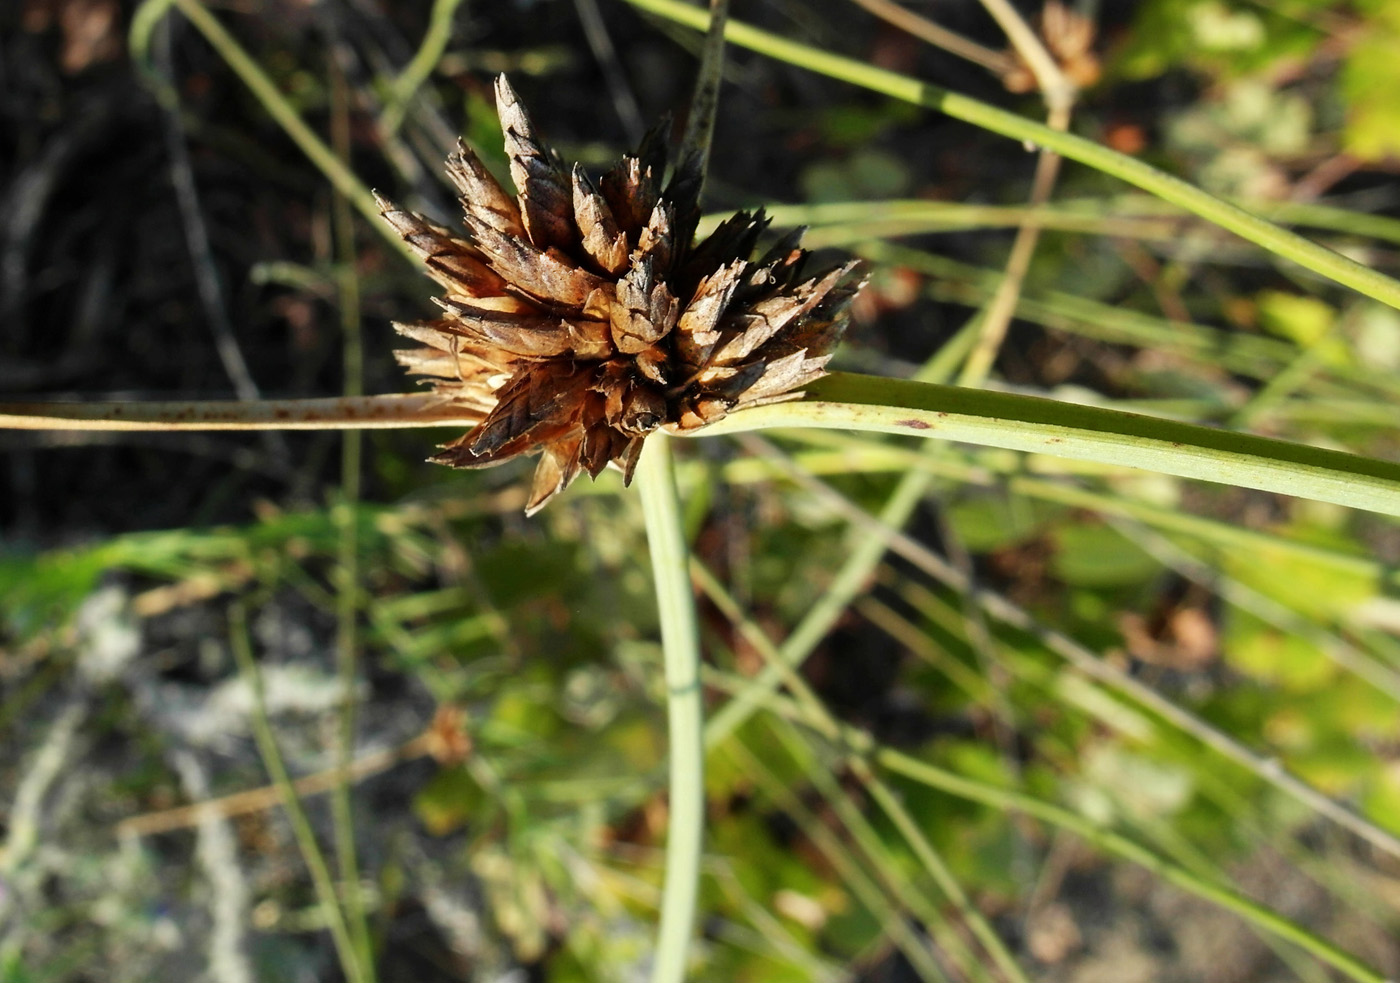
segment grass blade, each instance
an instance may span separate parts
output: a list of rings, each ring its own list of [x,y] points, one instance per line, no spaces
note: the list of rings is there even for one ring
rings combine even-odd
[[[729,41],[774,58],[911,103],[933,109],[1001,135],[1053,151],[1125,181],[1192,212],[1318,274],[1400,310],[1400,282],[1214,196],[1185,181],[1088,140],[1068,134],[982,102],[900,74],[799,43],[731,19],[726,32]],[[692,28],[702,29],[709,23],[703,11],[676,0],[627,0],[636,7]]]
[[[732,433],[775,427],[814,427],[883,432],[944,439],[1130,467],[1273,492],[1400,516],[1400,464],[1247,434],[1035,397],[840,373],[836,373],[807,387],[809,399],[758,407],[729,417],[705,429],[705,434]]]

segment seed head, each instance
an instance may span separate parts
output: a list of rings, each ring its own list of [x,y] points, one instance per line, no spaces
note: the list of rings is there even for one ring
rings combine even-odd
[[[397,331],[423,346],[396,352],[401,364],[482,423],[442,448],[432,461],[456,467],[482,467],[541,451],[526,509],[532,515],[584,471],[594,477],[613,462],[630,482],[645,436],[661,426],[672,432],[691,432],[738,409],[801,396],[800,388],[821,376],[846,323],[848,306],[861,285],[850,263],[806,277],[798,229],[757,259],[750,258],[769,220],[761,213],[739,212],[697,244],[699,174],[693,162],[681,161],[663,187],[668,152],[660,126],[595,184],[578,164],[569,169],[538,138],[514,91],[503,75],[496,82],[497,106],[517,196],[505,192],[470,149],[460,143],[446,163],[464,209],[465,235],[446,230],[377,196],[382,214],[425,262],[428,274],[445,288],[436,320],[394,324]]]

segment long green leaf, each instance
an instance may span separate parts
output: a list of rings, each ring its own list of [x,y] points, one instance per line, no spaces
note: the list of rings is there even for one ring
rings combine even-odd
[[[951,440],[1123,466],[1290,495],[1400,516],[1400,464],[1237,432],[1035,397],[850,374],[836,373],[808,387],[808,399],[769,405],[737,413],[703,430],[707,435],[780,427],[808,427],[873,431]]]

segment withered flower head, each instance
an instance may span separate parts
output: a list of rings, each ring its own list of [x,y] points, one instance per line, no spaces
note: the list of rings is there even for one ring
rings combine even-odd
[[[759,259],[749,259],[768,221],[761,213],[737,213],[701,243],[692,244],[698,220],[698,170],[683,162],[663,188],[667,151],[660,127],[595,185],[577,164],[570,171],[541,142],[504,75],[496,83],[497,106],[517,196],[505,192],[471,151],[461,144],[446,164],[465,212],[466,235],[458,235],[378,198],[383,216],[425,261],[428,273],[445,288],[442,318],[394,325],[399,332],[425,346],[395,353],[409,371],[429,378],[436,391],[483,421],[431,460],[456,467],[485,467],[541,450],[526,510],[531,515],[583,471],[595,477],[613,461],[629,482],[646,435],[661,426],[676,433],[695,430],[738,409],[798,396],[797,389],[820,377],[845,324],[848,305],[861,285],[850,276],[854,263],[804,277],[806,252],[798,247],[801,230],[787,236]]]

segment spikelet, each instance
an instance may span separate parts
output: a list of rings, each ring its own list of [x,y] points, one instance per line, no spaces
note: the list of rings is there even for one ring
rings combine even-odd
[[[428,274],[444,288],[439,319],[394,325],[421,347],[396,352],[401,364],[481,423],[431,459],[453,467],[485,467],[540,451],[526,512],[532,515],[584,471],[595,477],[612,462],[630,482],[645,436],[661,426],[672,432],[690,432],[746,407],[800,396],[801,388],[823,375],[860,283],[852,263],[807,276],[799,229],[757,259],[750,258],[768,221],[761,212],[735,214],[701,243],[693,243],[698,217],[698,173],[682,165],[663,186],[667,159],[662,127],[652,131],[635,154],[626,156],[595,185],[578,165],[569,169],[541,142],[514,91],[503,75],[496,82],[497,106],[517,196],[504,191],[473,153],[461,143],[446,164],[464,210],[465,234],[457,234],[376,196],[383,216],[424,261]]]

